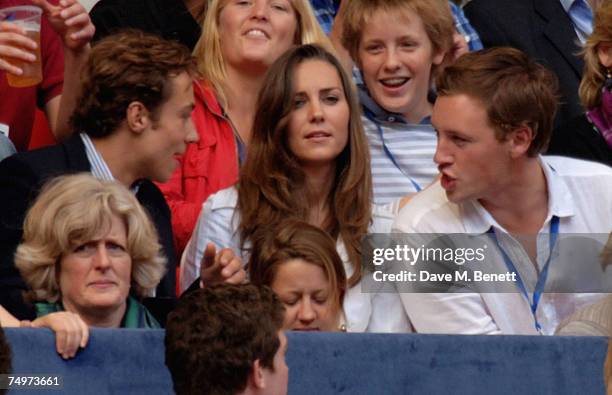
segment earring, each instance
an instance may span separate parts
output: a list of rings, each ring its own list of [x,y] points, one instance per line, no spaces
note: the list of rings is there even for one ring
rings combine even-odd
[[[612,71],[610,68],[606,68],[606,79],[604,82],[604,88],[608,90],[608,91],[612,91]]]

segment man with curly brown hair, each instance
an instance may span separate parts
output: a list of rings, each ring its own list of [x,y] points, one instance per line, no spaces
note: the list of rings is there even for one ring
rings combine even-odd
[[[162,194],[152,181],[165,182],[177,166],[177,157],[185,151],[187,144],[199,140],[191,119],[194,102],[192,83],[195,67],[190,52],[182,45],[140,32],[130,31],[111,36],[96,45],[82,71],[80,95],[77,108],[71,119],[74,135],[61,144],[15,155],[0,163],[0,234],[0,304],[21,320],[32,318],[31,312],[21,300],[21,292],[26,288],[13,263],[14,252],[22,237],[22,224],[28,207],[38,194],[41,186],[50,178],[68,173],[91,172],[95,177],[105,180],[117,180],[134,191],[138,200],[148,211],[156,226],[168,262],[167,273],[157,289],[157,296],[173,297],[175,293],[175,259],[169,209]]]
[[[282,330],[284,308],[271,289],[250,284],[238,285],[218,285],[194,291],[183,297],[168,319],[165,342],[166,350],[166,363],[172,375],[175,391],[178,395],[195,394],[227,395],[246,394],[287,395],[288,368],[285,362],[287,340]]]

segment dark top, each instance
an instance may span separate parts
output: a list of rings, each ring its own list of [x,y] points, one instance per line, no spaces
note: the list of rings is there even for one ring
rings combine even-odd
[[[0,226],[0,304],[19,319],[31,319],[35,316],[32,306],[24,304],[21,294],[26,286],[14,264],[14,253],[22,238],[25,215],[29,207],[37,196],[43,184],[52,177],[79,172],[90,172],[90,165],[86,155],[85,148],[80,136],[76,134],[64,143],[14,155],[0,162]],[[170,218],[170,210],[160,190],[150,180],[141,180],[136,198],[148,211],[156,227],[164,253],[168,259],[167,273],[158,286],[156,296],[161,297],[175,297],[176,276],[175,272],[176,262]]]
[[[584,114],[559,127],[553,134],[547,153],[549,155],[559,155],[599,162],[612,167],[612,149],[601,134],[588,119]]]
[[[100,0],[89,13],[96,30],[93,40],[94,42],[122,28],[136,28],[159,36],[163,38],[180,42],[192,50],[199,39],[201,27],[185,6],[184,2],[180,0]]]
[[[559,127],[583,113],[578,94],[578,90],[583,68],[583,61],[579,54],[578,38],[574,30],[571,20],[563,8],[559,0],[473,0],[465,6],[464,12],[480,36],[484,47],[509,46],[520,49],[555,72],[560,82],[561,106],[555,118],[555,127]]]

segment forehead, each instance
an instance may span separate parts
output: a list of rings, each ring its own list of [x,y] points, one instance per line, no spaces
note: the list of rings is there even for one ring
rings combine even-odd
[[[434,127],[440,132],[448,131],[469,132],[473,132],[488,129],[492,131],[484,103],[479,100],[464,94],[455,94],[457,95],[439,96],[434,104],[431,120]]]
[[[382,37],[399,37],[409,35],[426,35],[426,33],[422,19],[411,7],[403,6],[392,10],[382,9],[376,9],[370,15],[365,16],[362,37],[363,40],[372,39]]]
[[[323,60],[306,60],[295,67],[293,75],[293,87],[295,92],[303,92],[307,91],[334,88],[342,89],[342,82],[339,73],[333,65]]]
[[[297,258],[299,259],[291,259],[280,263],[274,277],[273,284],[275,287],[323,287],[327,286],[328,282],[327,276],[323,268],[316,264]]]
[[[186,72],[182,72],[177,75],[169,77],[168,84],[169,84],[170,94],[167,101],[163,105],[163,107],[174,106],[180,106],[189,105],[194,102],[193,84],[192,86],[193,78]]]

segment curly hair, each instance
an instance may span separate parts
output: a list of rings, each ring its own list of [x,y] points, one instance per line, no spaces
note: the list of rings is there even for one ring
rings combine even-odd
[[[150,111],[153,122],[157,121],[159,107],[172,95],[172,85],[170,79],[185,71],[195,77],[196,70],[195,61],[186,47],[179,43],[162,39],[157,36],[132,29],[128,29],[106,37],[98,42],[92,49],[81,76],[81,90],[78,105],[71,119],[72,128],[78,132],[84,132],[92,137],[99,138],[107,136],[114,132],[125,119],[129,104],[136,101],[141,103]]]
[[[250,284],[234,285],[222,284],[192,291],[183,296],[168,317],[165,338],[165,361],[171,373],[175,391],[178,395],[195,394],[233,395],[245,389],[249,375],[255,360],[259,360],[262,366],[274,370],[274,357],[280,345],[279,336],[284,316],[284,308],[273,292],[267,287],[260,287]]]
[[[446,53],[453,47],[453,35],[455,30],[453,17],[447,0],[352,0],[348,2],[344,16],[341,41],[355,63],[361,67],[359,52],[364,27],[375,12],[380,9],[391,15],[395,15],[407,11],[411,11],[420,17],[427,35],[432,45],[433,53]],[[447,64],[447,55],[441,65],[432,65],[432,77]]]
[[[528,156],[533,157],[546,149],[552,133],[553,124],[558,102],[558,81],[555,75],[545,67],[532,60],[520,50],[508,47],[498,47],[469,53],[462,56],[452,65],[446,68],[442,74],[438,76],[436,83],[439,96],[464,94],[479,101],[486,109],[489,123],[495,130],[497,139],[503,141],[509,133],[521,126],[527,126],[533,131],[533,138],[527,152]]]
[[[599,46],[604,43],[612,46],[612,2],[606,1],[601,4],[596,10],[594,14],[593,27],[593,32],[587,39],[582,53],[584,57],[585,62],[582,79],[579,88],[579,95],[583,106],[587,109],[591,109],[600,105],[601,101],[601,90],[606,78],[605,75],[605,68],[600,62],[598,54]]]
[[[117,216],[124,221],[127,231],[127,250],[132,260],[131,285],[138,296],[146,296],[148,292],[156,287],[165,272],[166,259],[162,254],[156,229],[145,210],[130,191],[119,183],[99,180],[87,173],[57,177],[46,184],[26,215],[24,226],[23,241],[17,248],[15,255],[15,263],[25,281],[32,290],[29,296],[32,300],[54,303],[60,299],[61,293],[57,279],[57,271],[61,269],[61,257],[79,245],[94,238],[103,229],[109,229],[112,216]]]
[[[198,64],[198,70],[204,80],[213,87],[218,98],[223,107],[227,106],[225,91],[225,83],[227,76],[221,48],[219,33],[219,23],[220,15],[228,0],[211,0],[208,6],[208,11],[203,26],[201,35],[193,51]],[[291,4],[297,15],[297,31],[295,41],[296,45],[316,43],[333,52],[333,46],[323,31],[314,14],[308,0],[292,0]]]
[[[304,197],[308,195],[304,173],[299,162],[288,147],[287,136],[288,119],[293,109],[293,81],[295,68],[304,61],[320,60],[333,66],[338,73],[349,108],[350,116],[348,128],[349,134],[348,143],[336,160],[336,173],[333,187],[329,197],[330,215],[326,222],[325,230],[335,239],[340,236],[344,243],[354,270],[349,280],[350,287],[354,285],[361,279],[361,239],[367,232],[371,219],[372,188],[370,166],[369,147],[363,128],[354,86],[337,59],[323,48],[316,45],[303,45],[288,51],[272,65],[266,76],[259,95],[252,136],[246,160],[241,169],[237,186],[238,200],[237,208],[241,219],[239,227],[242,247],[262,225],[277,223],[288,217],[306,220],[309,210],[309,202]]]
[[[330,290],[330,295],[337,313],[341,311],[343,301],[347,286],[345,273],[342,261],[337,252],[334,240],[325,232],[319,228],[302,221],[289,219],[273,227],[260,229],[252,238],[252,249],[248,265],[249,277],[252,284],[271,286],[280,266],[287,261],[294,259],[301,259],[322,269],[327,279]]]

